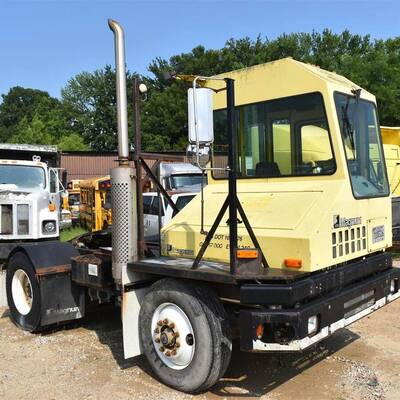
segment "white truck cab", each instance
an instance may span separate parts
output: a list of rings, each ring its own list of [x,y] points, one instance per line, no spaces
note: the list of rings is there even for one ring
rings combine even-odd
[[[0,259],[7,258],[11,250],[17,245],[22,242],[54,239],[59,237],[60,213],[60,199],[61,191],[56,160],[57,156],[57,149],[53,146],[8,145],[7,152],[5,148],[0,148]],[[38,154],[33,153],[38,149]]]
[[[185,190],[196,191],[200,191],[202,180],[205,186],[207,183],[207,175],[202,173],[201,169],[189,163],[168,163],[164,162],[160,164],[160,182],[167,191],[181,191]]]

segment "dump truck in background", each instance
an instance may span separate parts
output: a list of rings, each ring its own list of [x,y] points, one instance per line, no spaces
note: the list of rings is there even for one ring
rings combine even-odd
[[[20,242],[47,240],[57,238],[59,234],[59,224],[61,209],[61,193],[65,197],[59,174],[59,155],[56,146],[5,144],[0,144],[0,205],[1,209],[0,238],[0,258],[4,259],[8,257],[9,252]]]
[[[386,166],[392,199],[392,219],[393,241],[397,248],[400,244],[400,127],[395,127],[381,126],[381,131],[383,146],[385,157]]]
[[[392,195],[396,196],[400,196],[400,127],[381,126],[381,132],[383,147],[385,155],[388,178],[391,189]]]
[[[59,173],[59,154],[55,146],[19,144],[4,144],[0,145],[0,259],[4,261],[15,247],[23,243],[53,240],[59,237],[60,222],[63,217],[61,207],[61,196]],[[5,278],[0,266],[0,273],[2,284]]]
[[[400,270],[392,266],[391,254],[386,251],[392,245],[391,200],[376,109],[375,97],[344,77],[291,59],[284,59],[212,77],[181,75],[175,78],[188,82],[189,142],[188,154],[195,164],[208,175],[208,186],[161,229],[161,254],[146,252],[143,240],[140,186],[130,165],[126,98],[126,79],[123,29],[116,21],[108,20],[115,39],[118,132],[118,167],[111,169],[112,214],[112,249],[81,247],[55,241],[18,246],[7,259],[7,297],[11,318],[21,329],[34,332],[51,325],[84,317],[86,301],[101,303],[110,302],[120,306],[125,359],[144,354],[154,373],[162,382],[183,392],[198,393],[214,385],[224,374],[230,362],[233,338],[239,338],[241,350],[251,352],[282,352],[301,351],[400,297]],[[140,153],[140,95],[147,88],[135,80],[136,152]],[[318,137],[316,148],[308,139],[310,135]],[[135,167],[140,169],[140,156],[135,157]],[[284,141],[274,140],[280,135],[287,135]]]

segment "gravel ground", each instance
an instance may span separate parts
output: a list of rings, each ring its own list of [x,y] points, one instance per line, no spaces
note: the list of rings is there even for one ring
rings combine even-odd
[[[232,362],[224,378],[208,392],[198,396],[188,396],[166,387],[152,378],[148,366],[142,357],[132,360],[123,360],[121,324],[117,310],[107,306],[90,313],[83,321],[37,335],[22,332],[13,325],[5,308],[0,308],[0,399],[14,400],[21,399],[59,400],[94,399],[211,399],[222,398],[226,399],[245,398],[313,400],[398,400],[400,396],[400,299],[370,316],[352,325],[350,329],[343,329],[311,350],[300,354],[275,355],[242,353],[234,349]]]

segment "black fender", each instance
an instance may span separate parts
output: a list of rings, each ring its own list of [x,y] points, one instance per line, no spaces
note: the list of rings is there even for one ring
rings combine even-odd
[[[85,313],[85,290],[71,280],[71,258],[80,255],[78,251],[71,243],[55,241],[37,242],[20,244],[13,249],[8,258],[7,263],[11,260],[14,255],[24,253],[33,267],[40,291],[39,309],[40,327],[57,323],[78,319],[83,317]]]
[[[12,256],[18,252],[24,252],[31,262],[33,267],[35,270],[49,268],[64,265],[71,265],[71,258],[79,255],[78,251],[70,242],[61,242],[57,240],[53,241],[43,241],[19,244],[13,248],[8,257],[6,264],[8,263]]]

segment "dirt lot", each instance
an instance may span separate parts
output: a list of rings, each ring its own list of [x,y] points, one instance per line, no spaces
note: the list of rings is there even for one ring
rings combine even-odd
[[[68,399],[188,399],[245,398],[315,400],[391,399],[396,400],[400,399],[400,300],[397,301],[353,325],[350,330],[342,330],[312,350],[299,355],[244,354],[235,349],[231,365],[222,381],[209,392],[198,396],[188,396],[165,387],[152,378],[144,359],[125,361],[123,357],[121,326],[117,310],[108,307],[89,314],[84,321],[39,335],[34,335],[20,331],[11,322],[6,309],[0,308],[0,399],[14,400],[19,399],[61,400]]]

